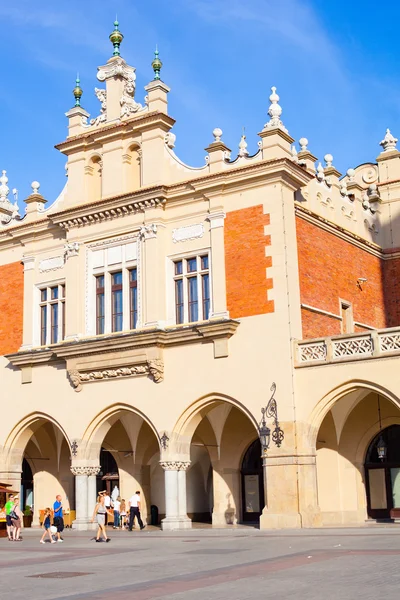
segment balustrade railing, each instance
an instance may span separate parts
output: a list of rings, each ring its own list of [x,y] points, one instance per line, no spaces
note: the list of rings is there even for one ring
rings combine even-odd
[[[358,333],[308,340],[296,341],[295,345],[296,367],[303,366],[309,366],[327,363],[360,360],[400,354],[400,328],[390,328],[392,329],[373,330],[363,333]]]

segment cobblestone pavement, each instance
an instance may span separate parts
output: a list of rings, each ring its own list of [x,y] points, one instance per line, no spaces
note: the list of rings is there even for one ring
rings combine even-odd
[[[111,543],[96,544],[88,532],[65,531],[64,543],[40,545],[40,530],[24,530],[24,540],[18,544],[0,538],[0,596],[2,600],[38,599],[105,600],[150,600],[158,598],[165,600],[254,600],[278,598],[282,600],[346,600],[383,598],[397,600],[400,588],[400,530],[397,526],[377,527],[267,532],[248,528],[226,529],[195,529],[186,532],[132,531],[110,531]]]

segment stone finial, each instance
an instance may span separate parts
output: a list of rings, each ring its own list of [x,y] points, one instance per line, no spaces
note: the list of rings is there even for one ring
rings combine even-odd
[[[34,181],[31,183],[32,193],[33,194],[39,194],[40,183],[38,181]]]
[[[0,178],[0,201],[8,201],[9,187],[7,186],[8,180],[8,178],[6,174],[6,170],[2,170],[2,175]]]
[[[327,154],[324,156],[324,160],[326,164],[326,167],[332,167],[333,160],[333,156],[331,154]]]
[[[214,142],[221,142],[221,140],[223,132],[220,128],[214,128],[213,132],[212,133],[214,137]]]
[[[248,145],[246,141],[246,136],[243,128],[243,133],[241,137],[241,139],[239,143],[239,151],[238,155],[241,157],[245,157],[249,155],[247,148]]]
[[[308,149],[307,147],[309,142],[307,138],[303,137],[301,139],[300,137],[299,143],[300,147],[300,151],[307,151]]]
[[[269,97],[271,103],[268,112],[269,117],[270,115],[270,121],[265,124],[265,128],[271,129],[272,128],[280,128],[287,132],[286,128],[284,127],[282,122],[280,118],[282,113],[282,107],[278,104],[280,97],[276,92],[276,88],[274,85],[271,89],[272,93]]]
[[[385,137],[383,139],[380,143],[380,144],[383,148],[383,152],[386,152],[396,150],[396,145],[398,141],[398,139],[394,137],[390,131],[389,127],[386,131]]]
[[[319,182],[323,182],[325,180],[325,176],[324,169],[321,163],[322,162],[319,162],[316,173],[316,176]]]
[[[349,181],[353,181],[354,179],[355,173],[355,169],[351,168],[349,168],[346,173],[349,179]]]
[[[155,53],[155,57],[152,63],[152,67],[154,71],[155,77],[154,75],[154,80],[160,80],[160,72],[163,64],[159,58],[159,53],[157,45],[154,55]]]
[[[297,150],[295,145],[293,144],[291,148],[291,151],[292,159],[294,162],[298,162],[298,155]]]
[[[81,105],[80,101],[83,93],[82,87],[81,89],[80,85],[80,81],[79,74],[77,74],[76,83],[76,85],[73,91],[73,94],[75,98],[75,107],[80,107]]]
[[[114,50],[113,51],[113,56],[120,56],[120,45],[124,37],[122,33],[119,30],[119,23],[117,19],[116,19],[114,23],[114,29],[112,32],[109,37],[110,40],[113,45]]]

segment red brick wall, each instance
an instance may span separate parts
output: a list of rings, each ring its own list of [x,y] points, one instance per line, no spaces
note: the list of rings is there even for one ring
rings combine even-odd
[[[388,260],[383,260],[383,276],[385,295],[385,303],[387,319],[386,327],[393,327],[400,324],[400,258]]]
[[[22,343],[23,317],[23,265],[18,262],[0,266],[0,356],[17,351],[20,347]]]
[[[232,318],[236,318],[274,312],[274,302],[268,299],[268,289],[272,288],[272,279],[267,279],[266,270],[272,263],[271,257],[265,257],[265,247],[271,244],[270,236],[264,236],[264,226],[269,224],[269,215],[264,214],[262,204],[254,207],[228,212],[226,216],[224,229],[225,243],[225,256],[227,299],[227,307]]]
[[[296,218],[300,285],[301,303],[306,304],[339,315],[340,313],[339,298],[351,302],[353,306],[353,320],[379,328],[387,327],[383,281],[382,260],[297,216]],[[303,309],[303,338],[318,337],[340,333],[341,322]],[[361,291],[357,286],[358,277],[364,277],[368,280]]]

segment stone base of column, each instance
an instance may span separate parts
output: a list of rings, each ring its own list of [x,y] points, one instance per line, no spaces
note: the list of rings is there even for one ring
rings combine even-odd
[[[192,527],[192,522],[190,518],[186,517],[167,517],[161,520],[161,529],[168,531],[174,530],[191,529]]]
[[[301,517],[299,513],[286,513],[276,514],[270,513],[264,510],[260,517],[260,530],[271,529],[296,529],[302,527]]]
[[[72,523],[72,529],[76,530],[85,531],[92,531],[97,530],[97,523],[95,522],[93,523],[89,520],[84,520],[86,519],[82,520],[74,520]]]
[[[300,511],[301,521],[301,526],[304,528],[323,527],[323,522],[321,512],[319,508],[309,509],[304,511]]]

